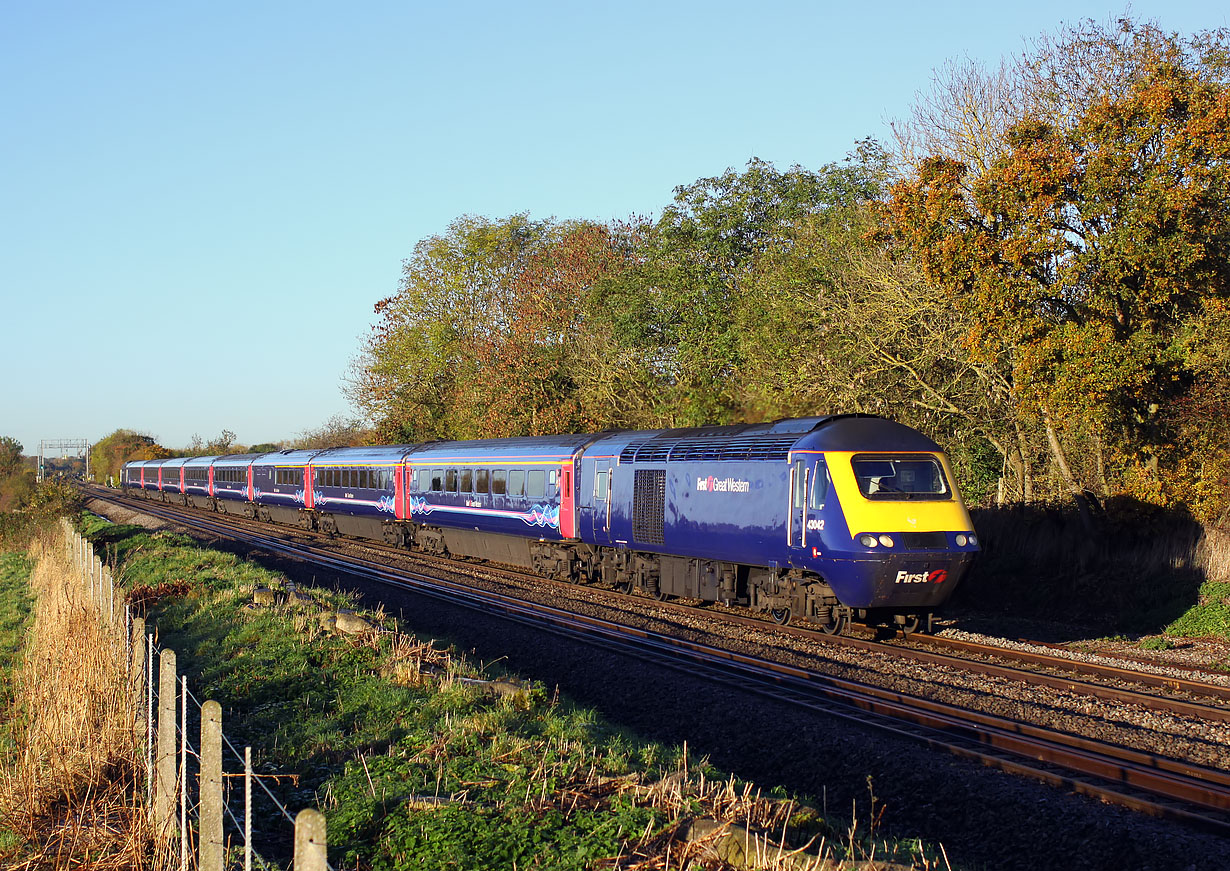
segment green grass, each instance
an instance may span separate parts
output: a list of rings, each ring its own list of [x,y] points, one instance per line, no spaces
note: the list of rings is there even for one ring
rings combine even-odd
[[[256,587],[284,588],[284,578],[231,555],[198,546],[184,536],[86,520],[95,548],[119,559],[118,581],[143,605],[163,647],[174,649],[193,695],[223,703],[225,732],[237,746],[251,745],[258,772],[281,775],[271,786],[292,812],[307,806],[321,807],[328,819],[331,862],[336,866],[387,869],[586,868],[626,851],[645,836],[664,838],[685,816],[712,811],[714,788],[740,789],[744,786],[703,764],[686,765],[682,750],[642,740],[533,684],[510,696],[497,697],[461,678],[510,677],[490,668],[483,673],[443,644],[400,635],[391,617],[367,614],[389,632],[365,639],[332,635],[321,629],[320,610],[356,607],[354,595],[312,589],[313,606],[250,607]],[[265,806],[259,835],[261,850],[284,862],[289,852],[289,828]],[[790,832],[798,840],[821,834],[831,846],[847,838],[847,824],[832,829],[814,812],[803,812]],[[907,862],[919,852],[915,841],[888,848],[876,840],[877,857],[896,855]]]
[[[1204,582],[1198,590],[1198,601],[1178,618],[1166,627],[1166,634],[1181,637],[1197,637],[1218,636],[1230,639],[1230,583],[1222,582]]]

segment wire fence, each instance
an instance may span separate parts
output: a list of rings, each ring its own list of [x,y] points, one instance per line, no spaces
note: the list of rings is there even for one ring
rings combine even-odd
[[[112,630],[116,643],[125,645],[134,738],[145,764],[145,798],[156,839],[156,868],[183,871],[224,871],[241,866],[246,871],[278,867],[260,855],[253,845],[253,788],[261,790],[294,832],[293,868],[297,871],[334,871],[327,859],[327,832],[324,815],[311,807],[292,814],[263,781],[277,776],[254,774],[249,745],[239,749],[222,730],[222,706],[215,700],[200,701],[189,689],[187,677],[179,675],[175,650],[160,648],[143,617],[133,617],[127,605],[117,601],[113,574],[89,543],[64,519],[66,555],[80,578],[89,603]],[[242,778],[242,803],[231,793],[230,785]],[[189,714],[198,725],[197,742],[193,745]]]

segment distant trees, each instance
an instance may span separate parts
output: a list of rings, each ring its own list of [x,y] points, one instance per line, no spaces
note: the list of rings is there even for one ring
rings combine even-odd
[[[156,443],[154,437],[128,429],[121,428],[114,431],[93,445],[90,454],[91,471],[95,480],[105,482],[110,476],[118,476],[119,470],[128,462],[136,460],[162,459],[174,456],[173,452]]]
[[[23,446],[17,439],[7,436],[0,436],[0,512],[22,507],[26,504],[34,491],[35,473],[33,467],[23,462]]]

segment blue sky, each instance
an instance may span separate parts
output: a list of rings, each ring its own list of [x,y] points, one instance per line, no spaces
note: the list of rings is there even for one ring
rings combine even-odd
[[[35,453],[40,439],[99,438],[121,426],[147,432],[173,448],[229,428],[246,444],[290,438],[348,409],[340,387],[379,299],[392,293],[414,245],[464,214],[599,219],[658,214],[677,186],[759,158],[814,168],[842,159],[860,137],[889,138],[888,121],[902,117],[944,62],[969,56],[992,64],[1066,21],[1119,16],[1125,7],[1082,2],[978,3],[639,2],[585,3],[245,2],[105,3],[8,0],[0,5],[0,295],[0,429]],[[1133,4],[1131,14],[1183,33],[1228,25],[1224,4],[1178,1]]]

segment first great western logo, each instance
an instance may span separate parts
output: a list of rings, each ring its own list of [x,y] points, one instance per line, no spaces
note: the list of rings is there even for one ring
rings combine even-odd
[[[696,488],[697,492],[711,492],[748,493],[752,487],[750,481],[731,478],[718,478],[714,476],[696,478]]]

